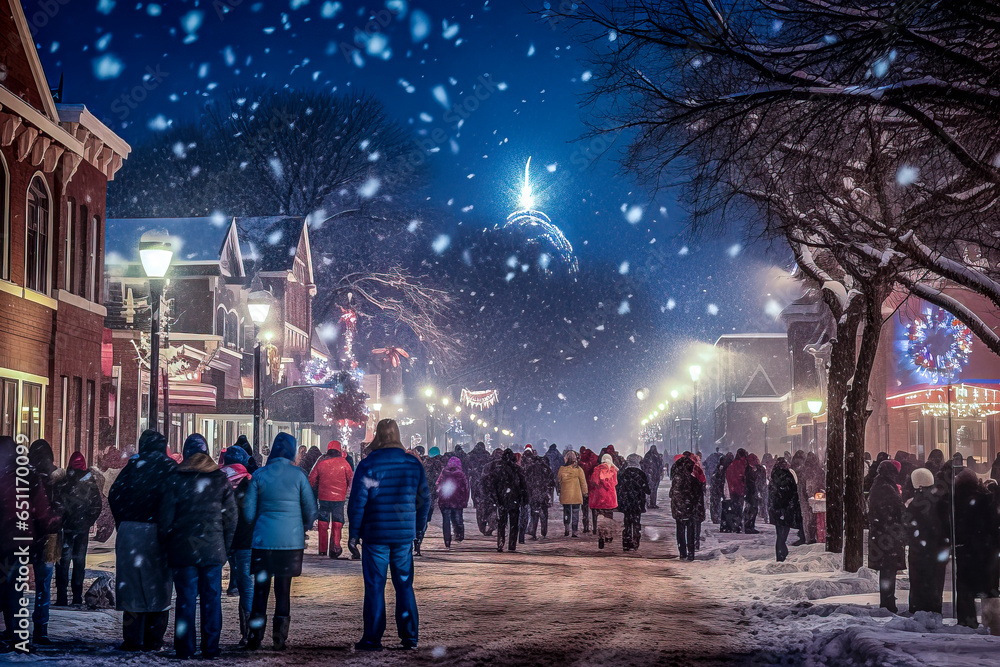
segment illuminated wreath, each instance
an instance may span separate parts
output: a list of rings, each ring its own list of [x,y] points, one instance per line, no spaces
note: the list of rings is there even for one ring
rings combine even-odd
[[[955,317],[943,309],[935,308],[916,317],[907,327],[907,350],[910,360],[917,368],[918,374],[933,384],[947,383],[957,375],[968,362],[972,347],[973,334],[970,329],[963,324]]]

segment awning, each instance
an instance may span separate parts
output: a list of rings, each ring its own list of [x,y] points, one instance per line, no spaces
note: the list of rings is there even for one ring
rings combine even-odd
[[[171,408],[177,406],[216,409],[216,402],[217,390],[214,385],[182,380],[172,380],[169,384],[169,400]],[[163,382],[160,386],[160,401],[165,402]]]

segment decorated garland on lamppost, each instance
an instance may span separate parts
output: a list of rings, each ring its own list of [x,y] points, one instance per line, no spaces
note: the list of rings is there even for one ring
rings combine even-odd
[[[940,308],[935,308],[917,316],[907,327],[906,348],[910,361],[916,366],[918,375],[928,380],[932,384],[945,384],[951,382],[968,362],[972,347],[973,335],[970,329],[950,313]]]

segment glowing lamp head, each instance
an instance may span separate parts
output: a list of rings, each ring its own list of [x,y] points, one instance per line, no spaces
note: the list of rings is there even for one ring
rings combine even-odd
[[[814,415],[818,415],[821,411],[823,407],[823,400],[807,400],[807,406],[810,412]]]
[[[648,419],[644,419],[640,422],[642,426],[646,426],[649,422],[649,420]]]
[[[762,424],[766,425],[769,421],[769,417],[766,415],[765,415],[761,417],[761,420]]]
[[[671,390],[670,394],[673,399],[677,399],[679,395],[679,394],[678,390],[674,389],[675,390]]]
[[[141,236],[139,244],[139,253],[141,262],[145,275],[149,278],[163,278],[172,262],[173,248],[169,235],[164,231],[149,230]]]
[[[641,401],[646,399],[648,392],[645,388],[636,390],[635,394],[637,399]]]
[[[383,404],[379,403],[375,403],[372,405],[372,409],[377,412],[381,411],[382,405]]]
[[[461,406],[456,405],[455,408],[455,413],[457,414],[461,413],[462,410]]]
[[[693,382],[697,382],[699,380],[702,370],[701,365],[691,365],[688,370],[691,378]]]
[[[251,319],[255,325],[262,325],[266,320],[270,311],[272,298],[270,293],[262,289],[251,292],[248,296],[248,300],[247,305]]]
[[[434,393],[434,392],[433,388],[429,387],[428,387],[424,389],[424,395],[429,398],[429,397],[433,397]]]
[[[449,405],[450,401],[451,400],[447,397],[443,397],[441,401],[442,405],[446,407]]]
[[[666,406],[666,404],[662,402],[658,405],[658,410],[661,412],[665,410]]]

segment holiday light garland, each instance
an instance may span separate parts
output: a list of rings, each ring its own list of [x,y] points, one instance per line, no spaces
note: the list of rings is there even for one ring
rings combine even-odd
[[[932,384],[945,384],[961,373],[962,368],[968,363],[972,347],[973,334],[969,328],[951,314],[941,308],[935,308],[917,316],[907,327],[905,346],[911,362],[916,366],[918,375],[926,379]]]
[[[490,390],[475,391],[463,388],[461,392],[460,399],[464,404],[471,408],[483,410],[491,407],[499,402],[499,395],[498,391],[494,389]]]

